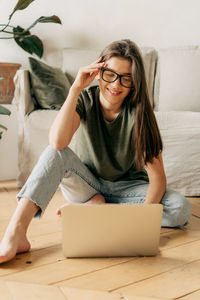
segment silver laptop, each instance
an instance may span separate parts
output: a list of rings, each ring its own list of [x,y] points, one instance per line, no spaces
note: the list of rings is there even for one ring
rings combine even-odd
[[[65,257],[105,257],[128,256],[151,256],[156,255],[159,249],[160,232],[163,206],[160,204],[131,204],[102,204],[100,205],[70,205],[63,207],[61,211],[62,221],[63,245],[63,252]]]

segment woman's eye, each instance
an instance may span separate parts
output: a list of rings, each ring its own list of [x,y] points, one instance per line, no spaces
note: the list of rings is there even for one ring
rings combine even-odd
[[[115,74],[110,72],[106,72],[105,74],[106,76],[111,78],[115,77]]]
[[[125,76],[127,77],[122,77],[121,80],[122,85],[124,85],[126,87],[133,87],[133,82],[131,76]]]
[[[123,77],[123,81],[126,83],[131,83],[132,81],[133,80],[129,77]]]

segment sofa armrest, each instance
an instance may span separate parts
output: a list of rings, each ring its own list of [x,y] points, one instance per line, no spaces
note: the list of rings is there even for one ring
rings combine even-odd
[[[21,119],[22,119],[28,114],[34,110],[34,104],[31,98],[30,83],[29,78],[29,74],[28,70],[18,70],[15,75],[14,79],[15,89],[14,97],[12,103],[16,105],[17,106],[18,114],[18,118]]]
[[[14,97],[12,103],[17,106],[18,128],[18,163],[19,173],[18,182],[17,184],[20,188],[25,181],[24,177],[23,179],[23,173],[21,176],[22,170],[22,163],[24,155],[24,145],[26,137],[26,121],[28,114],[34,110],[34,105],[32,100],[31,97],[30,85],[29,80],[29,74],[27,70],[18,70],[14,78],[15,90]],[[26,169],[25,165],[23,168]]]

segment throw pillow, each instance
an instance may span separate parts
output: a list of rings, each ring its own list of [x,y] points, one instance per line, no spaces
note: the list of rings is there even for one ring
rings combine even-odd
[[[39,107],[43,109],[59,110],[64,102],[68,94],[71,85],[68,79],[61,69],[52,67],[34,58],[30,57],[29,56],[30,73],[30,77],[32,92],[34,96],[34,100],[38,103]]]

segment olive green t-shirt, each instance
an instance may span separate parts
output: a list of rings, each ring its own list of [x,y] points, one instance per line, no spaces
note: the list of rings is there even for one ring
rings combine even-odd
[[[147,173],[143,170],[137,170],[134,165],[134,153],[132,145],[132,131],[134,124],[134,108],[130,108],[126,101],[123,103],[122,108],[116,119],[112,121],[108,121],[104,118],[99,99],[100,91],[98,85],[85,90],[80,94],[77,105],[76,110],[80,116],[81,119],[80,126],[77,132],[76,143],[74,151],[85,165],[86,165],[95,176],[103,178],[105,180],[113,181],[124,180],[143,180],[148,181]]]

